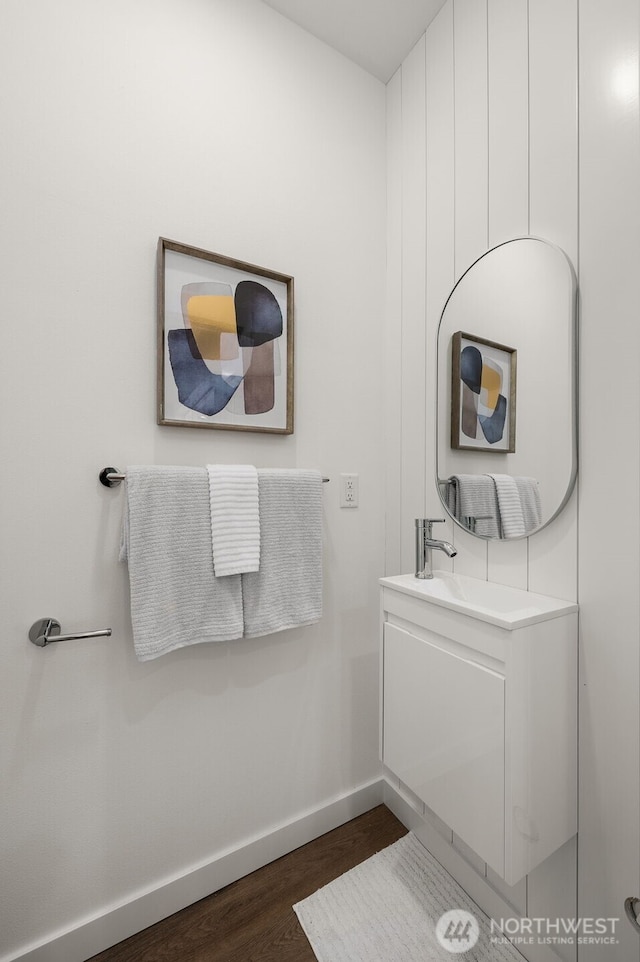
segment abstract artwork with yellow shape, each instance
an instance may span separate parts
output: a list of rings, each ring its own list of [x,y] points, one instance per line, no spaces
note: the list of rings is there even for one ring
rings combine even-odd
[[[158,423],[287,434],[293,432],[293,277],[163,238],[158,239]]]
[[[503,374],[502,367],[497,363],[483,356],[483,360],[479,398],[478,414],[489,416],[495,411],[502,388],[503,378]]]
[[[189,323],[199,350],[203,359],[219,360],[221,356],[220,338],[222,333],[237,333],[234,301],[231,296],[217,295],[198,295],[189,298],[186,307]]]
[[[515,414],[516,350],[478,336],[457,332],[452,336],[452,378],[451,445],[454,449],[478,449],[508,453],[515,452]]]

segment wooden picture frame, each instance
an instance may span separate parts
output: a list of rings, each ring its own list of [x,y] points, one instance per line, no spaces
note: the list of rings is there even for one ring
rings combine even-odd
[[[293,434],[294,380],[294,277],[160,237],[157,250],[157,424],[163,425],[286,434]]]
[[[459,331],[452,335],[451,424],[451,445],[453,449],[508,453],[514,453],[516,449],[516,398],[517,352],[514,348],[471,334]]]

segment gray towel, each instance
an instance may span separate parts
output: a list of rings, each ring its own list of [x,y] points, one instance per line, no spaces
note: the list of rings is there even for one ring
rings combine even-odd
[[[474,475],[462,474],[451,476],[446,487],[446,501],[451,512],[463,525],[483,537],[500,538],[498,503],[495,484],[488,475]],[[472,522],[467,519],[477,519]]]
[[[541,499],[538,480],[530,477],[520,477],[516,476],[514,478],[519,494],[522,507],[525,528],[527,535],[539,528],[542,522],[542,516]]]
[[[246,637],[255,637],[290,628],[318,622],[322,615],[322,477],[317,471],[288,469],[258,469],[261,555],[259,572],[242,574],[244,614],[244,633]]]
[[[213,565],[208,477],[205,468],[162,466],[127,466],[126,471],[126,505],[120,558],[128,561],[131,599],[131,611],[135,650],[138,660],[146,661],[178,648],[205,642],[216,642],[240,638],[243,633],[241,575],[213,578]]]
[[[500,514],[502,537],[506,539],[521,537],[526,534],[523,512],[518,488],[512,476],[503,474],[493,474],[489,476],[495,483]]]

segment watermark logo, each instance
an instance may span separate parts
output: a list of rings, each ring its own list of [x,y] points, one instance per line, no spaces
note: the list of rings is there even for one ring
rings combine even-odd
[[[620,919],[611,917],[601,918],[582,917],[578,918],[544,918],[540,917],[524,918],[514,918],[490,919],[490,942],[496,944],[505,944],[509,942],[517,946],[521,944],[554,945],[596,945],[605,946],[618,944],[616,928]]]
[[[473,914],[461,909],[454,909],[443,914],[437,922],[435,931],[437,939],[441,946],[451,953],[460,954],[474,947],[479,937],[479,923]]]

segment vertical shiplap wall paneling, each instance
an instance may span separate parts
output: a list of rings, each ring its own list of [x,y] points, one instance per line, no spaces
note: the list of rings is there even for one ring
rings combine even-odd
[[[527,0],[488,0],[488,28],[487,32],[488,72],[488,246],[492,247],[508,239],[528,234],[529,183],[528,102],[528,23]],[[528,584],[528,539],[507,543],[488,543],[488,580],[526,589]]]
[[[531,233],[549,240],[561,246],[576,266],[578,252],[577,115],[577,0],[529,0],[530,136],[530,219]]]
[[[401,389],[402,411],[401,439],[402,449],[401,507],[401,571],[412,571],[415,559],[415,518],[424,516],[426,499],[425,432],[426,417],[425,374],[426,341],[425,320],[426,225],[425,92],[425,39],[424,35],[402,64],[402,215],[401,232],[402,254],[402,372]]]
[[[577,120],[577,0],[529,0],[530,166],[530,230],[533,235],[543,237],[562,247],[578,271],[578,143]],[[577,499],[576,494],[555,522],[531,539],[529,546],[529,590],[569,599],[577,598]]]
[[[454,0],[454,107],[455,155],[454,160],[455,182],[455,272],[456,280],[488,247],[488,109],[487,86],[487,0]],[[455,542],[459,552],[454,565],[456,572],[484,579],[487,577],[487,544],[456,527]]]
[[[457,279],[487,249],[488,239],[488,107],[487,82],[487,0],[454,0],[454,25],[455,59],[454,67],[455,101],[455,267]]]
[[[489,247],[494,246],[512,238],[528,234],[529,176],[528,89],[528,0],[488,0],[488,104],[489,168]]]
[[[578,269],[578,209],[577,64],[577,0],[529,0],[529,92],[530,180],[530,232],[554,242],[564,249]],[[529,540],[529,590],[571,599],[577,597],[577,499],[575,495],[557,520]],[[576,845],[569,843],[528,876],[528,913],[530,917],[577,917]],[[563,959],[575,960],[575,947],[558,946],[556,950]]]
[[[435,443],[436,407],[436,358],[438,325],[445,301],[455,281],[454,218],[454,68],[453,0],[449,0],[431,24],[426,35],[426,270],[427,277],[426,310],[427,361],[426,370],[427,404],[426,445],[427,483],[427,516],[436,518],[445,517],[435,482],[436,470]],[[437,537],[454,540],[453,522],[448,518],[446,526],[440,526]],[[436,560],[439,568],[452,568],[452,562],[443,555]]]
[[[529,918],[568,919],[578,918],[577,903],[577,836],[573,836],[527,877],[527,914]],[[554,952],[565,962],[576,962],[577,954],[577,945],[560,944],[554,945]],[[598,962],[610,962],[607,945],[604,952],[600,944]]]
[[[402,403],[401,391],[402,375],[402,166],[402,68],[400,68],[388,83],[386,91],[387,159],[387,269],[384,382],[385,400],[385,441],[387,456],[385,462],[385,499],[386,513],[385,536],[385,574],[396,574],[402,571],[401,560]]]

